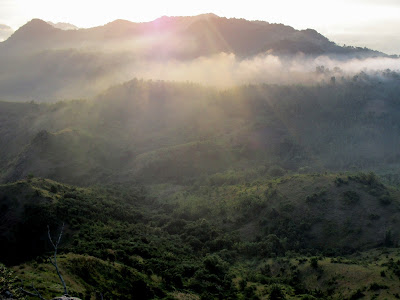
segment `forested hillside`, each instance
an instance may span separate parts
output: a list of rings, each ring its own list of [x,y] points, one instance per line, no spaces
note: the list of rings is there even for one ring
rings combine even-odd
[[[223,90],[187,83],[134,80],[110,88],[92,100],[68,101],[49,104],[0,102],[2,184],[0,188],[1,214],[0,232],[2,261],[20,277],[30,281],[48,298],[61,292],[56,274],[46,262],[46,256],[51,247],[47,238],[47,224],[56,233],[62,222],[66,225],[60,255],[60,264],[71,293],[85,299],[93,299],[101,294],[107,299],[278,299],[282,297],[297,299],[353,299],[361,295],[387,297],[398,295],[398,277],[397,250],[383,247],[398,246],[400,235],[397,226],[400,208],[398,157],[399,139],[399,75],[388,70],[383,72],[331,79],[325,83],[312,85],[249,85]]]
[[[55,233],[63,220],[66,225],[59,261],[71,294],[88,300],[101,293],[105,298],[120,299],[178,299],[182,297],[212,299],[265,299],[268,295],[272,300],[275,294],[295,299],[322,298],[351,298],[356,293],[372,296],[376,294],[391,296],[398,294],[398,265],[394,261],[397,251],[383,249],[366,252],[360,256],[359,251],[383,246],[390,247],[398,243],[399,191],[384,185],[372,174],[361,174],[351,175],[324,175],[320,174],[288,176],[266,175],[254,181],[219,175],[197,182],[190,186],[154,185],[146,188],[138,184],[84,188],[79,188],[44,179],[30,179],[0,186],[1,212],[0,237],[2,244],[7,243],[7,248],[0,249],[3,262],[18,266],[13,269],[19,276],[33,282],[45,297],[60,293],[61,288],[51,265],[46,263],[46,252],[52,249],[45,232],[48,224]]]
[[[355,77],[339,79],[334,83],[305,86],[249,85],[222,91],[193,84],[135,80],[110,88],[92,101],[69,101],[52,104],[26,103],[22,104],[2,102],[0,112],[2,145],[1,152],[1,179],[5,182],[21,179],[30,174],[76,184],[122,182],[134,179],[146,182],[184,182],[202,176],[230,170],[238,170],[261,167],[267,170],[276,164],[287,171],[331,171],[374,170],[386,174],[399,163],[399,78],[397,73],[387,71],[373,76],[362,73]]]

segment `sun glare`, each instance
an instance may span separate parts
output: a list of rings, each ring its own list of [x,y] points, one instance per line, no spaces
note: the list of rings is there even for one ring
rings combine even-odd
[[[118,19],[123,19],[136,22],[152,21],[162,16],[190,16],[208,13],[213,13],[221,17],[236,18],[243,18],[249,20],[263,20],[272,23],[280,23],[291,26],[298,30],[311,28],[316,30],[339,44],[345,43],[349,41],[348,33],[360,37],[367,34],[371,37],[371,41],[360,39],[356,46],[378,47],[378,50],[383,48],[372,41],[377,38],[381,40],[383,35],[385,50],[395,53],[400,52],[398,44],[393,38],[399,36],[400,22],[398,18],[400,14],[400,2],[388,0],[339,0],[330,2],[314,0],[282,0],[278,2],[270,0],[250,0],[243,2],[234,2],[226,0],[217,1],[205,0],[200,2],[173,0],[168,1],[152,0],[142,2],[119,0],[110,1],[78,0],[55,0],[0,0],[0,23],[11,26],[15,30],[33,18],[39,18],[47,21],[58,22],[67,22],[82,28],[100,26]]]
[[[132,1],[115,0],[111,2],[95,1],[90,0],[84,1],[73,0],[67,1],[39,0],[35,1],[25,0],[3,0],[0,16],[4,23],[7,18],[12,18],[15,24],[19,19],[20,26],[28,20],[36,17],[58,22],[70,22],[80,27],[88,27],[101,25],[116,19],[125,19],[140,22],[153,20],[164,15],[172,16],[187,15],[194,15],[211,12],[221,16],[245,18],[251,20],[257,19],[277,23],[283,23],[303,29],[308,27],[313,28],[328,26],[334,24],[358,24],[381,19],[383,15],[388,19],[396,18],[399,14],[399,6],[392,7],[383,5],[379,6],[379,2],[370,1],[371,5],[361,5],[359,1],[347,1],[341,0],[329,3],[315,0],[296,1],[284,0],[279,2],[250,0],[243,3],[233,3],[229,1],[214,1],[206,0],[199,3],[193,3],[193,1],[181,1],[175,0],[167,1],[151,0],[139,3]]]

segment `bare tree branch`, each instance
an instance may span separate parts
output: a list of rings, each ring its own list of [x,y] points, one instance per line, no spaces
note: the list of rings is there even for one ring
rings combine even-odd
[[[57,274],[62,283],[64,290],[64,296],[70,297],[68,295],[66,284],[59,270],[57,262],[57,252],[59,244],[60,244],[64,228],[64,222],[63,224],[60,233],[56,242],[55,244],[51,236],[50,228],[48,225],[48,237],[54,249],[54,257],[50,257],[48,258],[50,263],[55,267]],[[21,281],[21,285],[20,290],[25,294],[32,297],[37,297],[41,299],[41,300],[45,300],[40,293],[35,287],[33,283],[31,287],[34,292],[30,292],[24,289],[24,284],[22,280]]]
[[[54,244],[52,239],[51,236],[49,225],[47,225],[48,231],[48,236],[49,240],[51,243],[54,249],[56,249],[57,248],[55,244]]]
[[[45,300],[41,295],[38,290],[34,287],[34,285],[32,282],[32,287],[35,292],[36,292],[38,297],[43,300]]]
[[[64,294],[67,295],[68,295],[67,288],[64,280],[59,270],[57,263],[57,252],[59,244],[61,240],[62,235],[64,228],[64,223],[63,223],[58,239],[56,243],[54,243],[51,237],[50,229],[48,225],[48,236],[50,241],[54,248],[54,256],[53,260],[50,256],[49,260],[51,263],[56,269],[57,275],[58,275],[60,280],[62,283],[64,290]]]
[[[41,299],[42,300],[46,300],[46,299],[42,297],[39,291],[35,288],[33,282],[32,285],[32,289],[37,293],[34,293],[27,291],[21,287],[20,288],[21,291],[25,294],[32,297],[37,297]],[[23,281],[22,284],[23,286]]]

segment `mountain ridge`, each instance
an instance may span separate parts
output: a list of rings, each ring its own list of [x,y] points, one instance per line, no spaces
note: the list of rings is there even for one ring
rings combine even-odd
[[[51,25],[56,28],[64,30],[76,30],[80,28],[72,24],[64,22],[59,22],[55,23],[48,21],[47,23]]]
[[[228,18],[219,17],[213,14],[203,14],[198,16],[180,17],[161,17],[149,22],[138,23],[120,19],[111,22],[104,25],[85,29],[67,30],[61,30],[40,19],[34,19],[22,26],[7,40],[1,44],[3,49],[12,48],[20,51],[21,45],[29,45],[36,51],[61,47],[80,48],[82,43],[96,43],[101,42],[112,43],[118,40],[123,41],[144,38],[161,38],[157,35],[169,35],[186,43],[194,40],[196,49],[185,55],[193,58],[219,52],[229,52],[241,56],[250,56],[269,51],[279,54],[295,54],[304,50],[304,54],[335,54],[339,55],[350,54],[359,54],[358,48],[352,49],[348,47],[340,47],[313,29],[297,30],[290,26],[279,24],[272,24],[265,21],[249,21],[244,19]],[[362,55],[371,56],[388,56],[381,52],[368,49]],[[42,42],[38,45],[37,38]]]
[[[241,19],[229,19],[210,14],[188,17],[162,17],[150,22],[136,23],[124,20],[116,20],[105,25],[86,29],[66,30],[59,29],[40,19],[34,19],[20,28],[4,42],[0,42],[0,69],[7,75],[0,78],[0,100],[26,101],[37,100],[41,102],[53,102],[57,100],[91,98],[106,88],[135,78],[183,81],[187,80],[217,87],[229,87],[235,84],[258,83],[303,83],[318,82],[320,79],[310,74],[315,68],[325,63],[335,65],[330,68],[346,66],[350,60],[356,60],[356,68],[363,69],[368,68],[368,63],[373,69],[378,65],[365,60],[369,58],[389,58],[386,54],[365,48],[339,46],[313,29],[297,30],[287,25]],[[215,72],[208,73],[209,67],[219,65]]]

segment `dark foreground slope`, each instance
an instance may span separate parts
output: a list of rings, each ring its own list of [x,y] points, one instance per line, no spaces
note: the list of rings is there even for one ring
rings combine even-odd
[[[368,295],[379,293],[389,296],[398,293],[398,266],[392,258],[397,259],[396,250],[374,250],[361,255],[357,251],[369,249],[373,247],[397,245],[400,239],[398,228],[400,198],[398,190],[385,186],[372,174],[361,173],[352,175],[300,175],[277,178],[266,176],[262,179],[245,183],[204,184],[200,182],[191,186],[164,186],[161,194],[159,187],[153,186],[150,193],[139,185],[80,188],[44,179],[31,179],[0,186],[1,217],[0,232],[2,262],[19,266],[14,268],[20,277],[33,282],[46,297],[60,293],[56,276],[45,258],[51,250],[47,237],[47,224],[55,235],[61,223],[66,222],[59,262],[71,293],[88,299],[100,293],[109,299],[180,299],[186,297],[212,299],[235,299],[239,298],[266,299],[275,289],[292,298],[299,298],[306,294],[325,299],[331,296],[335,299],[350,298],[358,289]],[[311,259],[311,254],[321,257]],[[374,265],[380,260],[380,268]],[[346,254],[346,258],[336,258]]]
[[[386,71],[375,75],[360,74],[351,78],[338,79],[336,83],[329,83],[312,86],[285,86],[263,85],[246,86],[222,91],[190,84],[134,80],[107,90],[93,101],[76,101],[53,104],[17,103],[0,102],[0,137],[1,141],[0,156],[1,178],[3,182],[15,181],[31,174],[73,184],[84,184],[138,181],[150,183],[174,182],[178,183],[189,182],[199,177],[232,170],[237,171],[262,167],[266,171],[276,165],[286,170],[306,172],[319,171],[375,170],[391,178],[394,182],[399,178],[395,168],[399,163],[400,86],[398,73]]]

